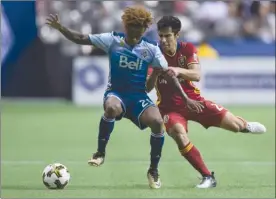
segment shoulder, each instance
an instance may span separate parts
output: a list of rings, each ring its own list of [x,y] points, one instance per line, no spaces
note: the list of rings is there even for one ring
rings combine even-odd
[[[189,42],[178,42],[179,48],[179,50],[183,53],[189,54],[194,53],[198,52],[197,51],[197,49],[194,44],[193,44]]]
[[[158,46],[158,43],[154,41],[148,39],[144,37],[142,37],[142,41],[148,44],[148,45],[157,46]]]
[[[157,42],[149,40],[143,37],[142,38],[142,42],[141,40],[142,44],[142,45],[146,46],[151,50],[157,51],[155,50],[158,49],[159,51],[159,47]]]
[[[160,50],[158,43],[147,39],[143,37],[141,40],[141,46],[143,46],[143,48],[148,50],[150,53],[153,58],[157,52],[158,53]]]
[[[115,41],[116,43],[120,43],[124,40],[125,36],[125,34],[124,33],[112,31],[113,32],[110,32],[112,39],[112,41]]]

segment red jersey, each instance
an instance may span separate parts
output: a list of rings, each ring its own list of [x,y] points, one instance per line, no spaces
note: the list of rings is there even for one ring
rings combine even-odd
[[[178,89],[176,87],[171,79],[162,75],[160,75],[157,80],[155,87],[157,92],[158,99],[157,104],[159,108],[164,109],[168,109],[172,110],[181,108],[178,106],[185,107],[185,104]],[[188,65],[194,63],[199,63],[197,55],[197,51],[194,45],[190,43],[178,42],[177,46],[177,50],[175,55],[171,56],[167,55],[168,54],[163,53],[170,67],[179,67],[188,69]],[[200,90],[190,81],[185,80],[179,77],[179,80],[183,89],[189,98],[196,100],[202,100],[203,98],[200,94]],[[151,74],[152,70],[151,68],[148,73]]]

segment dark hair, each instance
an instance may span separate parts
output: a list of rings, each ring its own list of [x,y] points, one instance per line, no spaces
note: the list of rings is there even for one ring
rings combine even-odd
[[[175,34],[179,32],[181,28],[181,20],[180,22],[179,18],[172,16],[164,16],[157,22],[157,26],[158,30],[160,30],[164,28],[169,28],[170,26],[172,30]]]

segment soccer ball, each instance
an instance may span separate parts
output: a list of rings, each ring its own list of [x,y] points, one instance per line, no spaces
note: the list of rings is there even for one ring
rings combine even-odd
[[[47,188],[52,189],[63,189],[68,183],[70,179],[70,174],[67,168],[63,164],[57,163],[47,165],[43,171],[42,175],[42,179],[43,183]]]

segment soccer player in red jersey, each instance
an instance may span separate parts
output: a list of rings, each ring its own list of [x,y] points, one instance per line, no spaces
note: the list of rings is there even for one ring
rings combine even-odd
[[[181,23],[178,18],[171,16],[164,16],[159,20],[157,24],[160,41],[160,47],[168,62],[171,69],[180,80],[183,89],[190,99],[201,101],[204,106],[203,110],[200,113],[189,111],[183,102],[181,97],[173,86],[171,80],[157,70],[149,70],[149,73],[147,81],[147,90],[149,93],[155,86],[157,93],[158,99],[157,103],[160,111],[163,117],[167,132],[175,141],[182,156],[184,156],[187,160],[202,176],[202,181],[195,187],[200,188],[208,188],[216,186],[216,181],[214,175],[214,173],[209,171],[204,162],[199,151],[190,141],[187,135],[188,130],[186,121],[191,120],[199,123],[206,128],[213,126],[222,128],[232,132],[251,133],[256,134],[263,133],[267,130],[263,125],[257,122],[249,122],[242,118],[234,115],[229,111],[223,107],[202,97],[199,91],[192,82],[195,81],[200,81],[200,67],[196,49],[194,45],[190,43],[182,42],[177,41],[181,27]]]

